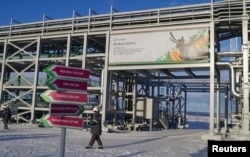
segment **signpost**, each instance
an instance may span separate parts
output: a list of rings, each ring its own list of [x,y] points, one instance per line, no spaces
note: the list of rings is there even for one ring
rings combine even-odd
[[[65,91],[60,92],[55,90],[47,90],[40,95],[44,100],[45,101],[49,103],[54,103],[73,104],[84,104],[86,103],[88,99],[87,97],[87,93],[84,93]]]
[[[50,104],[50,115],[53,116],[79,116],[84,110],[83,106],[82,105],[72,104]]]
[[[44,126],[49,127],[53,126],[60,127],[69,128],[78,129],[82,129],[83,125],[83,121],[81,117],[69,116],[57,116],[47,115],[43,117],[42,116],[41,120],[44,125]]]
[[[78,68],[73,67],[69,67],[57,65],[51,65],[47,67],[44,70],[47,75],[53,78],[56,77],[60,77],[72,79],[85,80],[87,81],[89,78],[89,74],[90,76],[89,70]]]
[[[59,91],[67,90],[80,92],[88,90],[87,89],[87,82],[85,81],[71,80],[60,78],[53,78],[49,79],[46,83],[46,84],[50,89],[55,90],[61,90]]]
[[[43,116],[40,120],[44,126],[57,127],[61,127],[60,157],[64,157],[65,148],[65,144],[66,128],[70,128],[81,129],[83,128],[83,118],[78,116],[83,112],[84,108],[79,104],[86,104],[88,100],[87,94],[86,89],[87,91],[87,83],[90,74],[89,70],[73,67],[69,67],[58,65],[50,65],[43,70],[51,78],[45,83],[49,89],[42,93],[41,96],[46,102],[50,103],[50,114]]]

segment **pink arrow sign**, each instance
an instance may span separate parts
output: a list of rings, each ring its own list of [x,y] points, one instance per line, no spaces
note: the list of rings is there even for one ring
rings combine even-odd
[[[69,91],[59,92],[55,90],[47,90],[41,94],[41,97],[47,102],[56,104],[60,103],[59,104],[63,103],[64,104],[86,104],[88,100],[87,95],[87,93],[83,92],[71,92]]]
[[[74,80],[70,80],[62,78],[53,78],[49,79],[46,83],[46,85],[52,90],[61,90],[61,91],[63,90],[78,91],[80,92],[88,90],[87,89],[87,87],[88,85],[86,81]]]
[[[47,115],[41,119],[42,123],[46,126],[64,127],[65,127],[77,129],[82,129],[84,124],[83,121],[84,120],[80,117],[75,117],[71,116],[73,117],[67,116],[53,116]]]
[[[53,116],[79,116],[84,110],[83,106],[82,105],[72,104],[50,104],[50,115]]]
[[[89,70],[85,69],[78,68],[74,67],[69,67],[57,65],[51,65],[47,67],[44,70],[47,74],[48,75],[51,77],[57,77],[70,78],[75,79],[88,80],[89,78],[90,73]]]

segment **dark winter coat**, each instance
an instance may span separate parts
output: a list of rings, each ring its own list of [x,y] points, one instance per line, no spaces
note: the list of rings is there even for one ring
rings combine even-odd
[[[3,111],[3,117],[4,123],[8,123],[8,122],[11,118],[11,111],[9,107],[6,107]]]
[[[101,115],[99,114],[95,114],[94,113],[93,118],[90,122],[89,124],[91,125],[91,131],[89,132],[99,135],[101,135],[102,130],[101,119]]]

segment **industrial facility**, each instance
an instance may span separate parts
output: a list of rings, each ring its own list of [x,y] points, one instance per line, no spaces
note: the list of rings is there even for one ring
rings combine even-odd
[[[0,27],[0,98],[1,110],[10,104],[12,111],[12,118],[18,123],[38,123],[41,116],[48,113],[50,104],[43,100],[40,95],[49,88],[45,84],[49,77],[44,73],[44,69],[51,65],[56,65],[86,69],[90,71],[87,90],[88,96],[88,102],[84,106],[85,110],[82,116],[86,122],[94,106],[98,106],[101,110],[103,124],[105,128],[119,129],[123,125],[132,130],[138,130],[142,127],[148,126],[150,132],[160,126],[166,129],[186,129],[188,124],[187,113],[187,93],[209,93],[209,133],[201,137],[205,139],[229,139],[244,140],[249,139],[250,118],[249,103],[249,28],[250,0],[223,0],[214,2],[202,4],[125,12],[119,12],[112,5],[108,14],[98,14],[93,10],[89,8],[89,15],[83,16],[74,11],[72,17],[63,19],[52,19],[44,15],[41,21],[29,23],[19,23],[12,19],[10,25]],[[231,41],[226,45],[230,51],[222,51],[223,41]],[[236,49],[239,44],[240,50]],[[224,99],[223,104],[220,99]]]

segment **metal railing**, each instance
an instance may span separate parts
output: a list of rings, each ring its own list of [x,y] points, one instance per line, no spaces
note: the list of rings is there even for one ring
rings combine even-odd
[[[233,0],[228,1],[222,1],[218,2],[201,4],[197,5],[192,5],[177,7],[165,8],[148,10],[128,12],[112,12],[108,14],[97,15],[89,13],[89,16],[80,16],[62,19],[55,20],[44,17],[42,21],[38,22],[26,23],[23,24],[10,22],[12,23],[7,26],[0,26],[0,40],[8,38],[17,38],[27,36],[27,37],[36,36],[47,36],[56,34],[88,32],[97,31],[115,30],[124,29],[130,29],[159,26],[170,25],[178,25],[191,24],[208,23],[213,17],[215,21],[231,20],[236,18],[240,19],[243,13],[243,1]],[[246,1],[246,9],[249,14],[250,11],[249,7],[250,5],[250,1]]]

